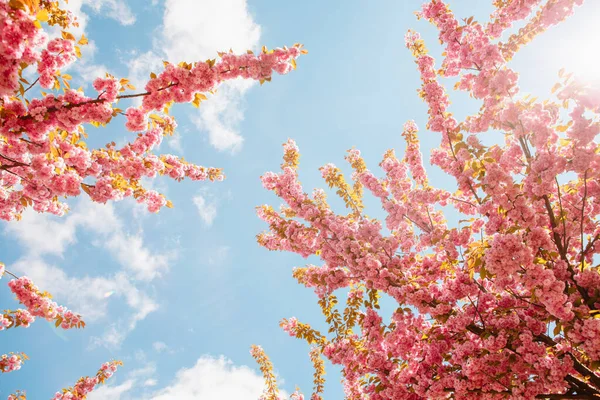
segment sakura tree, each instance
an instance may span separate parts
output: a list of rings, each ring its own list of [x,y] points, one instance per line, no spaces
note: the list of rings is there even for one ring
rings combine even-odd
[[[560,79],[547,100],[527,97],[518,89],[518,74],[508,64],[515,52],[539,34],[568,17],[583,0],[530,0],[494,1],[495,10],[487,24],[469,18],[459,21],[444,0],[429,0],[417,15],[436,25],[445,52],[438,70],[418,33],[409,30],[405,40],[422,78],[420,97],[429,105],[427,130],[438,133],[442,143],[431,153],[430,162],[456,181],[454,192],[431,186],[423,165],[416,124],[410,120],[403,127],[406,150],[400,159],[391,149],[382,156],[382,177],[369,170],[357,149],[348,150],[346,158],[353,171],[351,184],[334,164],[321,167],[322,178],[344,201],[349,211],[339,215],[327,204],[325,191],[318,189],[307,195],[298,180],[299,149],[291,139],[284,146],[284,160],[281,173],[266,172],[261,183],[285,202],[279,211],[268,205],[258,207],[258,214],[270,227],[257,237],[259,244],[268,249],[319,257],[323,264],[294,269],[293,275],[301,284],[314,289],[330,330],[325,334],[292,317],[281,322],[284,331],[313,345],[309,355],[315,367],[313,400],[323,398],[324,358],[342,367],[344,389],[347,399],[600,399],[600,272],[598,262],[600,231],[600,146],[595,139],[600,130],[600,91],[560,71]],[[449,111],[449,98],[439,78],[457,77],[456,90],[465,91],[482,104],[478,113],[458,122]],[[279,399],[271,364],[260,348],[251,350],[267,379],[264,399]],[[386,221],[366,217],[363,203],[364,188],[381,201]],[[378,300],[382,296],[395,304],[390,320],[384,319]],[[483,145],[482,135],[503,135],[504,145]],[[443,211],[461,215],[459,223],[450,226]],[[347,293],[346,306],[340,311],[335,291]],[[503,40],[498,39],[517,22],[523,27]]]
[[[102,203],[133,197],[137,202],[145,204],[151,213],[174,205],[161,194],[144,187],[140,180],[164,175],[176,180],[212,181],[224,179],[222,169],[200,166],[170,154],[155,154],[154,150],[165,136],[173,135],[178,123],[168,114],[175,103],[191,103],[197,107],[223,82],[240,78],[261,81],[270,81],[274,72],[285,74],[296,67],[295,59],[305,52],[300,44],[268,51],[265,47],[257,56],[251,50],[244,54],[218,53],[218,59],[174,64],[164,62],[164,70],[151,73],[143,91],[137,92],[126,78],[119,79],[108,74],[93,81],[94,94],[87,94],[81,89],[73,90],[69,82],[72,77],[63,71],[81,57],[81,47],[89,43],[85,35],[77,39],[69,30],[79,24],[71,13],[61,8],[58,0],[0,0],[0,220],[18,221],[25,209],[30,208],[38,212],[62,215],[68,211],[66,199],[86,193],[92,201]],[[65,329],[85,327],[81,316],[57,304],[28,278],[14,276],[0,262],[0,277],[6,273],[14,278],[8,285],[18,300],[27,309],[5,310],[0,316],[0,330],[18,327],[27,327],[38,317],[54,321],[56,326]],[[136,135],[122,148],[111,142],[105,148],[91,149],[86,145],[87,127],[108,127],[112,121],[124,121],[126,129]],[[54,399],[81,399],[97,385],[112,375],[118,362],[112,362],[104,365],[95,378],[83,378],[73,387],[57,394]],[[19,369],[26,356],[21,353],[0,356],[0,371],[4,373]],[[120,109],[120,103],[133,98],[141,98],[141,105]],[[10,399],[24,398],[24,393],[19,392]]]

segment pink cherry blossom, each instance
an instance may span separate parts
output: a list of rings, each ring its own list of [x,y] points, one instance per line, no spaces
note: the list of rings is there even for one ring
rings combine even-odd
[[[72,387],[66,388],[61,391],[56,393],[52,400],[78,400],[85,399],[89,393],[91,393],[99,384],[103,383],[113,375],[119,365],[123,363],[116,361],[104,363],[96,374],[96,376],[90,377],[89,376],[80,378],[76,384]]]
[[[84,326],[81,316],[52,301],[48,294],[40,292],[30,279],[25,276],[20,278],[11,280],[8,284],[11,290],[16,296],[17,300],[27,308],[27,310],[18,310],[13,314],[15,326],[21,325],[27,328],[38,316],[47,320],[56,320],[58,325],[65,329],[69,329]],[[4,315],[5,318],[12,314],[8,313]]]
[[[15,371],[20,369],[25,358],[27,357],[23,354],[11,354],[9,355],[5,354],[0,356],[0,372],[5,373]]]
[[[134,88],[127,79],[118,79],[108,74],[93,81],[94,95],[71,89],[67,82],[70,77],[59,71],[76,61],[82,39],[76,42],[74,36],[67,31],[46,43],[46,36],[33,16],[22,10],[13,10],[7,2],[0,4],[0,15],[5,23],[0,28],[0,95],[6,95],[2,100],[3,116],[0,129],[0,218],[8,221],[19,218],[25,208],[30,207],[40,212],[62,215],[69,209],[59,198],[77,196],[84,192],[94,201],[103,203],[133,197],[139,202],[145,202],[152,213],[171,203],[154,193],[148,193],[141,183],[141,178],[165,175],[178,181],[185,179],[218,181],[225,177],[220,169],[200,166],[172,155],[157,155],[152,152],[165,136],[172,135],[178,124],[168,111],[174,103],[192,103],[196,106],[209,99],[205,93],[212,92],[223,82],[240,78],[263,82],[271,80],[274,73],[285,74],[296,67],[296,58],[305,52],[301,45],[265,50],[258,54],[220,53],[218,59],[176,65],[168,63],[146,83],[142,93],[123,93]],[[85,125],[104,126],[119,118],[130,132],[138,132],[142,135],[119,150],[112,142],[105,148],[87,149]],[[44,88],[64,89],[64,93],[56,92],[36,98],[26,98],[26,92],[38,82]],[[141,107],[130,107],[124,112],[116,107],[117,101],[137,97],[142,99]],[[21,78],[22,70],[32,64],[37,65],[38,78],[31,83]],[[62,11],[54,17],[63,28],[67,29],[73,21],[68,11]],[[42,6],[49,10],[56,6],[44,2]]]

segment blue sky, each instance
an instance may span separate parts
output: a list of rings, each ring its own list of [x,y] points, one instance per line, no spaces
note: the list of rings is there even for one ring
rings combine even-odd
[[[387,148],[402,149],[401,127],[406,120],[414,119],[421,128],[422,147],[426,153],[440,142],[437,135],[425,131],[426,107],[418,98],[419,76],[402,38],[409,27],[420,32],[435,56],[441,53],[435,28],[413,16],[423,0],[324,2],[320,1],[196,0],[69,0],[70,7],[85,21],[80,28],[93,43],[84,52],[84,60],[69,70],[77,83],[90,89],[87,82],[106,71],[141,84],[151,70],[158,72],[161,59],[195,61],[214,57],[217,50],[246,50],[303,43],[310,53],[298,60],[298,70],[261,87],[238,81],[221,89],[198,109],[183,104],[174,109],[179,125],[177,137],[163,142],[159,152],[178,154],[198,164],[223,167],[228,178],[222,183],[173,182],[162,178],[147,183],[171,198],[176,207],[151,215],[132,201],[95,206],[84,198],[73,201],[71,212],[63,219],[28,213],[20,223],[1,223],[0,255],[10,271],[30,276],[40,287],[53,293],[56,301],[82,313],[89,325],[83,330],[60,331],[40,319],[31,328],[3,331],[0,352],[21,351],[32,357],[21,370],[0,377],[0,397],[23,388],[31,399],[51,398],[56,390],[74,383],[81,375],[93,374],[104,360],[121,359],[126,364],[109,383],[89,399],[253,399],[259,395],[263,382],[249,352],[250,344],[261,344],[269,354],[288,394],[298,385],[308,395],[313,385],[307,344],[289,337],[277,325],[281,318],[293,316],[316,327],[324,326],[313,292],[298,285],[291,277],[292,268],[306,263],[299,255],[269,252],[257,245],[254,236],[267,227],[255,216],[254,207],[265,203],[279,205],[278,199],[261,187],[259,175],[279,167],[283,141],[295,138],[302,153],[300,177],[307,191],[324,186],[317,168],[331,161],[347,170],[343,158],[347,149],[356,146],[374,171]],[[520,73],[523,90],[547,97],[561,66],[585,74],[594,73],[598,58],[592,53],[584,56],[584,49],[597,48],[599,4],[590,0],[565,24],[546,33],[516,56],[512,65]],[[90,143],[99,147],[112,140],[122,143],[130,137],[119,117],[106,129],[90,130]],[[488,1],[451,1],[455,15],[486,21],[492,9]],[[452,94],[452,110],[460,119],[480,107],[463,94]],[[343,399],[338,372],[329,366],[326,399]],[[0,301],[4,308],[17,307],[7,287],[2,285]],[[448,180],[430,167],[432,184],[450,188]],[[382,216],[377,203],[370,198],[368,215]]]

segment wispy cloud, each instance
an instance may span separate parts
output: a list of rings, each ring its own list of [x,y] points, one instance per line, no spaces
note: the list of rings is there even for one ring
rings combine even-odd
[[[168,254],[154,253],[144,246],[143,240],[140,235],[132,235],[119,231],[108,238],[105,243],[105,247],[111,251],[119,261],[119,262],[133,273],[137,279],[144,280],[151,280],[161,275],[168,269],[170,256]]]
[[[134,387],[135,381],[130,379],[119,385],[115,386],[103,385],[99,387],[86,397],[89,400],[120,400],[124,398],[122,396],[130,391]]]
[[[26,211],[23,216],[23,219],[17,223],[9,224],[5,225],[5,231],[7,235],[21,243],[24,249],[26,249],[30,256],[35,256],[47,254],[62,256],[68,245],[73,244],[76,240],[76,232],[77,224],[75,220],[67,217],[62,223],[58,223],[54,220],[44,215],[37,214],[32,211]]]
[[[175,253],[162,253],[150,251],[144,244],[142,232],[134,233],[127,232],[124,225],[116,215],[111,204],[105,205],[94,203],[86,199],[79,202],[69,216],[59,219],[50,216],[29,211],[25,213],[20,223],[6,225],[6,231],[21,243],[29,255],[41,256],[47,254],[62,256],[68,245],[76,242],[76,232],[78,228],[83,228],[87,231],[97,235],[94,243],[107,249],[114,258],[127,270],[133,273],[136,279],[149,281],[159,276],[168,270],[170,260],[176,257]]]
[[[215,249],[215,250],[211,252],[208,258],[208,264],[211,265],[221,265],[228,259],[231,248],[228,246],[220,246]]]
[[[150,78],[150,72],[160,72],[162,68],[164,68],[161,56],[152,51],[148,51],[143,53],[133,52],[130,54],[126,62],[128,69],[128,78],[136,88],[143,89],[144,85]],[[141,104],[141,99],[137,102]]]
[[[157,384],[157,380],[152,378],[151,378],[144,381],[143,386],[148,387],[156,386]]]
[[[209,143],[219,151],[229,150],[233,153],[238,152],[241,148],[244,140],[239,131],[239,125],[244,120],[243,98],[246,92],[254,85],[253,81],[236,80],[228,82],[220,86],[216,95],[212,96],[209,101],[203,103],[199,113],[191,118],[193,123],[200,129],[204,130],[208,133]]]
[[[161,352],[165,351],[168,347],[166,343],[160,341],[156,341],[152,345],[155,351],[160,353]]]
[[[73,71],[74,78],[83,85],[91,86],[94,80],[99,77],[105,77],[106,73],[111,73],[108,67],[103,64],[97,63],[95,59],[98,50],[94,40],[90,40],[88,44],[81,47],[82,56],[77,63],[71,65],[68,69]]]
[[[181,141],[181,135],[180,133],[176,131],[173,135],[167,138],[166,141],[169,147],[176,152],[180,154],[184,153],[183,152],[183,149]]]
[[[213,195],[212,195],[206,190],[193,197],[193,201],[197,209],[199,216],[206,226],[211,226],[213,222],[217,215],[217,209],[216,202]]]
[[[94,13],[99,13],[117,21],[123,25],[132,25],[136,20],[134,13],[129,7],[126,2],[117,0],[71,0],[62,4],[64,8],[71,11],[76,16],[80,26],[70,30],[79,37],[85,31],[89,18],[88,13],[84,10],[87,8],[91,9]]]
[[[94,10],[95,12],[116,20],[123,25],[130,25],[136,22],[136,18],[132,11],[127,4],[127,2],[120,0],[84,0],[84,4]]]

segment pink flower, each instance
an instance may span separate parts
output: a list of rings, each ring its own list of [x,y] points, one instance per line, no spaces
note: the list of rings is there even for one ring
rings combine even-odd
[[[63,307],[59,306],[53,301],[49,297],[47,293],[41,293],[28,277],[22,277],[20,278],[11,280],[8,284],[11,290],[16,296],[18,301],[27,307],[27,310],[17,310],[14,314],[15,324],[18,322],[21,326],[28,327],[35,319],[35,317],[41,317],[50,320],[60,319],[62,329],[69,329],[79,326],[80,316],[75,314]]]
[[[296,330],[298,322],[296,318],[292,317],[288,320],[283,320],[280,325],[283,329],[286,332],[291,336],[296,336]]]
[[[5,373],[11,372],[20,369],[23,362],[23,355],[17,354],[13,354],[9,355],[3,354],[5,355],[0,356],[0,372]]]
[[[147,122],[146,113],[140,109],[131,107],[126,110],[127,121],[126,125],[127,129],[134,132],[146,130],[147,126]]]

